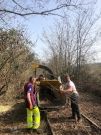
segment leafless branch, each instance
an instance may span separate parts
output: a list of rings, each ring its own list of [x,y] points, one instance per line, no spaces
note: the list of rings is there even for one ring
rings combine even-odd
[[[63,8],[70,7],[71,6],[77,8],[77,6],[75,5],[61,4],[63,5],[60,5],[55,8],[43,11],[39,12],[34,11],[26,13],[22,13],[10,10],[6,9],[0,9],[0,12],[6,13],[5,12],[7,13],[14,14],[21,16],[35,15],[50,15],[48,14],[55,15],[59,15],[51,12],[57,11]]]

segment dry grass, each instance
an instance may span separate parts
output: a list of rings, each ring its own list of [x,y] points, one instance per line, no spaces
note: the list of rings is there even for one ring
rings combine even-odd
[[[0,113],[9,111],[10,109],[11,111],[12,106],[10,105],[0,105]]]

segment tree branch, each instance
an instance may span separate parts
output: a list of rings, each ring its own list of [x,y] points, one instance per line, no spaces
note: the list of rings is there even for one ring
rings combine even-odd
[[[52,9],[39,12],[31,11],[33,12],[23,13],[22,13],[10,10],[6,9],[0,9],[0,12],[5,12],[3,13],[7,12],[5,13],[15,14],[21,16],[35,15],[50,15],[48,14],[55,15],[59,15],[51,12],[57,11],[63,8],[70,7],[71,6],[77,8],[77,5],[73,5],[63,4],[58,6],[57,7]]]
[[[22,9],[24,10],[28,10],[29,9],[25,8],[17,2],[15,1],[17,0],[12,0],[13,2],[14,3]]]

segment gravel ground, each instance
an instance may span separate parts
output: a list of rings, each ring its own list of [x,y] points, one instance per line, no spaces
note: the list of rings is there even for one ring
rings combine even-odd
[[[6,112],[1,112],[0,115],[0,135],[10,135],[10,134],[14,135],[18,134],[23,135],[27,135],[29,134],[25,132],[26,124],[26,120],[25,113],[23,107],[24,107],[22,102],[19,101],[19,102],[13,105],[13,108]],[[82,113],[83,113],[101,127],[101,99],[99,97],[87,94],[87,93],[82,92],[82,94],[80,91],[80,106]],[[54,111],[48,115],[51,117],[54,116],[54,119],[51,119],[52,122],[55,122],[55,116],[57,120],[58,119],[61,124],[62,125],[58,125],[58,123],[55,123],[55,125],[53,125],[54,129],[57,130],[58,127],[58,131],[57,132],[56,130],[56,135],[60,135],[65,134],[67,135],[68,133],[68,131],[64,129],[64,131],[60,134],[60,130],[64,128],[66,125],[68,129],[69,128],[74,129],[72,130],[71,131],[71,135],[74,131],[76,134],[75,123],[73,122],[68,122],[66,118],[66,117],[70,116],[71,112],[70,107],[66,107],[61,109],[57,112],[58,111]],[[69,124],[67,125],[67,122],[71,124]],[[42,123],[40,124],[44,125],[44,123]],[[79,127],[79,129],[81,128],[83,127]],[[81,133],[80,135],[82,135]]]
[[[82,92],[81,94],[80,92],[80,107],[83,114],[84,114],[93,121],[99,126],[101,127],[101,97],[100,97],[90,94]]]
[[[100,133],[95,132],[90,128],[88,124],[83,121],[80,123],[75,123],[75,120],[74,122],[70,120],[69,121],[67,117],[71,115],[71,110],[70,106],[65,106],[67,107],[62,108],[58,111],[49,112],[48,114],[48,118],[49,117],[52,128],[55,133],[55,135],[79,135],[77,134],[83,135],[87,135],[89,130],[89,134],[92,135],[99,135]],[[87,93],[80,92],[80,107],[81,113],[85,114],[85,115],[99,126],[101,127],[101,102],[99,97],[92,95],[90,95]]]

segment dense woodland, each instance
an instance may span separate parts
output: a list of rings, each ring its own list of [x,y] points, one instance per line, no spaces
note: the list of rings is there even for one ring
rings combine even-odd
[[[55,7],[52,8],[48,7],[50,1],[44,0],[31,0],[28,4],[28,0],[25,4],[23,1],[10,0],[12,6],[8,7],[10,3],[6,0],[2,0],[0,3],[0,23],[1,21],[0,28],[0,99],[11,99],[18,96],[22,92],[23,86],[25,82],[29,75],[33,74],[34,71],[32,67],[32,63],[43,64],[43,63],[51,69],[56,77],[61,76],[68,72],[76,84],[79,89],[85,90],[98,95],[101,96],[101,64],[97,63],[93,60],[97,53],[93,48],[96,44],[96,43],[99,38],[100,28],[101,26],[95,28],[100,18],[100,12],[96,13],[96,9],[95,11],[97,1],[94,0],[89,2],[85,0],[86,1],[77,0],[79,1],[73,0],[66,0],[62,1],[56,0],[55,3]],[[16,28],[8,28],[8,24],[16,17],[25,17],[30,15],[34,17],[34,15],[47,16],[51,15],[60,19],[55,19],[54,28],[49,29],[49,32],[44,31],[42,35],[42,40],[47,47],[47,51],[43,50],[48,57],[44,62],[39,59],[38,56],[34,50],[35,45],[37,45],[36,42],[32,43],[32,42],[28,37],[26,30],[24,30],[22,26],[20,29]]]
[[[5,30],[1,29],[0,32],[0,41],[1,39],[0,46],[0,53],[1,51],[0,58],[0,91],[0,95],[5,95],[7,93],[13,96],[15,95],[13,95],[16,91],[21,89],[24,82],[29,73],[32,74],[30,70],[32,62],[34,61],[35,63],[37,60],[37,58],[35,58],[35,54],[30,51],[31,50],[31,46],[33,46],[33,44],[27,39],[25,37],[21,31],[22,30],[17,30],[13,29],[9,30]],[[13,90],[13,94],[12,92]]]

